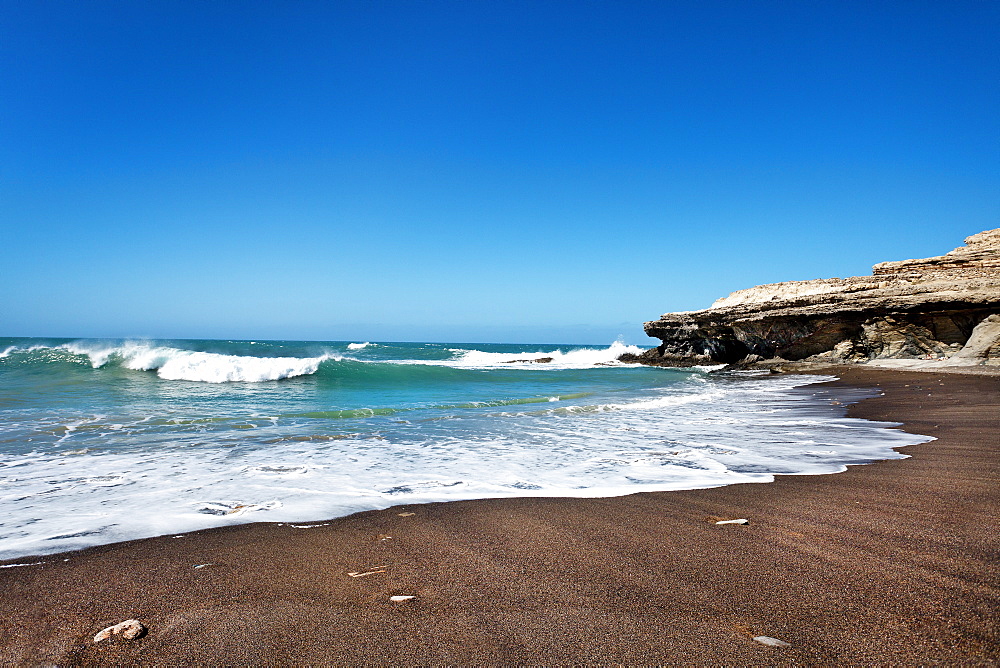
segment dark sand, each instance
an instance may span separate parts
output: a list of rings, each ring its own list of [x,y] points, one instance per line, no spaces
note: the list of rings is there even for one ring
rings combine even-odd
[[[312,529],[256,524],[125,543],[45,558],[42,566],[0,569],[0,664],[327,664],[618,663],[997,664],[1000,609],[1000,377],[839,368],[835,393],[879,384],[886,394],[851,407],[851,416],[905,421],[906,429],[940,439],[905,449],[913,458],[855,467],[839,475],[781,477],[774,483],[601,499],[528,499],[457,502],[362,513]],[[97,630],[129,618],[140,618],[150,633],[133,642],[90,643]],[[751,639],[759,634],[791,642],[791,648],[768,648]],[[707,518],[749,517],[750,526],[715,526]],[[386,572],[354,579],[346,574],[387,564]],[[389,595],[416,595],[412,602],[390,603]]]

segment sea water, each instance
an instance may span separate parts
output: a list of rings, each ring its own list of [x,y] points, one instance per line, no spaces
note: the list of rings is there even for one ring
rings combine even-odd
[[[610,346],[264,341],[121,341],[0,338],[0,559],[75,549],[98,544],[250,521],[302,523],[400,504],[492,497],[535,496],[593,497],[771,481],[775,475],[836,473],[853,464],[904,457],[893,448],[929,440],[890,428],[894,425],[846,418],[844,404],[862,397],[812,385],[827,378],[723,373],[705,368],[669,369],[619,363],[618,355],[642,349],[617,343]]]

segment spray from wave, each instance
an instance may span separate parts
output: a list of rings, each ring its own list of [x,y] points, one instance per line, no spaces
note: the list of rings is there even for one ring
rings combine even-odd
[[[0,359],[7,358],[14,354],[18,354],[31,353],[40,350],[48,349],[48,347],[43,345],[34,345],[27,347],[22,347],[15,345],[10,345],[0,353]]]

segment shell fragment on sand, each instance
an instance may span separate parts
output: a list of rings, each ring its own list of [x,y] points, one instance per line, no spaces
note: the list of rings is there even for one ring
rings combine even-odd
[[[720,520],[715,522],[716,525],[725,525],[730,524],[743,525],[747,525],[751,522],[747,519],[740,519]]]
[[[145,633],[146,629],[138,620],[131,619],[106,628],[95,635],[94,640],[95,643],[101,642],[115,635],[119,635],[126,640],[131,640],[140,637]]]
[[[370,568],[370,570],[366,571],[348,572],[347,574],[351,577],[357,578],[358,577],[363,577],[376,574],[385,573],[389,565],[384,565],[380,566],[375,566]]]
[[[416,513],[412,512],[406,512],[402,513],[399,513],[398,516],[403,517],[408,517],[416,515]]]
[[[790,643],[771,637],[761,635],[763,636],[759,636],[753,637],[753,640],[765,645],[773,647],[791,647]]]
[[[394,596],[390,596],[389,599],[392,602],[396,602],[396,603],[409,601],[416,597],[412,595],[396,595]]]

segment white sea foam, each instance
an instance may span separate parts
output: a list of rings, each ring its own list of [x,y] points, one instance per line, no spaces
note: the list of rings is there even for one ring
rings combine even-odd
[[[76,355],[86,355],[94,368],[104,367],[113,359],[119,359],[123,367],[134,370],[155,370],[158,376],[166,380],[183,380],[213,383],[236,382],[260,382],[277,380],[315,373],[324,360],[341,358],[330,354],[307,358],[285,357],[261,357],[223,354],[186,350],[140,342],[127,342],[120,344],[107,344],[87,342],[75,342],[58,346]]]
[[[363,349],[373,344],[369,342],[363,342],[361,343],[349,343],[347,347],[352,350],[358,350]]]
[[[694,394],[675,396],[665,396],[623,403],[601,405],[601,408],[607,410],[643,410],[658,409],[679,406],[684,404],[708,402],[719,399],[724,395],[722,391],[707,391]]]
[[[28,567],[32,566],[43,565],[51,562],[47,561],[37,561],[39,562],[23,563],[19,563],[4,565],[0,565],[0,569],[14,568],[21,567]]]
[[[103,446],[85,452],[79,448],[100,426],[94,418],[56,445],[24,454],[0,457],[0,559],[49,553],[96,544],[250,521],[313,522],[362,510],[423,502],[507,496],[612,496],[644,491],[697,488],[744,482],[769,482],[778,474],[821,474],[842,471],[849,465],[905,456],[891,449],[931,439],[886,428],[886,424],[843,417],[843,407],[822,396],[791,390],[811,379],[791,376],[727,381],[700,378],[650,390],[646,396],[566,410],[546,401],[543,409],[497,413],[482,410],[448,413],[445,420],[417,423],[387,421],[331,439],[287,440],[274,447],[277,438],[311,429],[337,429],[332,424],[278,419],[240,422],[257,426],[236,436],[224,425],[181,432],[140,422],[95,441]],[[119,439],[129,447],[112,447],[108,439]]]
[[[606,348],[596,348],[582,347],[564,351],[560,349],[547,350],[543,349],[513,353],[504,353],[488,352],[472,349],[449,349],[454,355],[453,359],[441,361],[416,361],[412,363],[432,364],[471,369],[511,368],[526,369],[530,368],[543,369],[581,369],[599,366],[614,366],[621,365],[617,358],[625,353],[640,354],[644,349],[637,346],[627,345],[620,341],[616,341]]]

